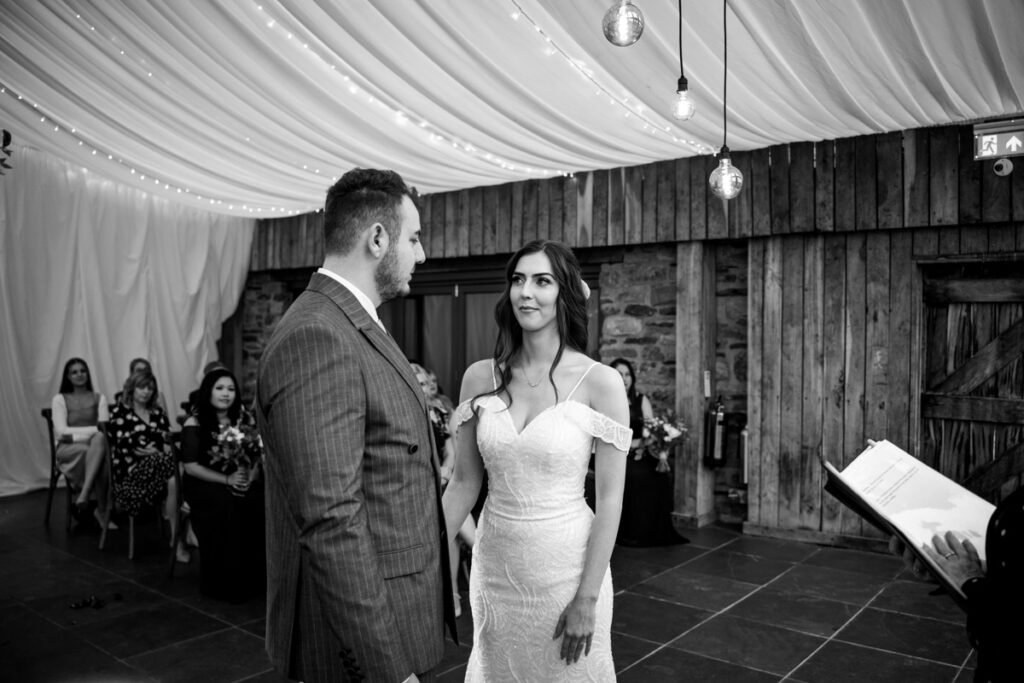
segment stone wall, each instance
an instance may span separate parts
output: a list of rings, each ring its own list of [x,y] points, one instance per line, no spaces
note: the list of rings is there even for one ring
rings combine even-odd
[[[648,395],[657,414],[672,409],[675,403],[675,367],[676,249],[674,243],[626,248],[622,262],[602,265],[600,280],[602,326],[600,351],[602,361],[608,362],[619,356],[628,359],[637,370],[637,389]],[[717,243],[715,247],[717,328],[716,359],[716,389],[729,412],[746,412],[747,312],[747,253],[745,243]]]
[[[600,302],[602,319],[600,345],[601,360],[607,363],[618,357],[625,358],[633,364],[637,377],[637,389],[648,396],[656,413],[661,414],[675,407],[675,366],[676,249],[674,243],[625,248],[622,262],[602,265],[600,277]]]

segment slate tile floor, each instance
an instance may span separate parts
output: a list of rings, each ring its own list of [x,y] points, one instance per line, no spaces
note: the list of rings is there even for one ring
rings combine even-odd
[[[727,528],[712,527],[688,532],[691,544],[661,548],[617,548],[612,563],[616,590],[613,649],[621,683],[727,682],[731,683],[896,681],[903,683],[971,680],[974,659],[965,637],[962,614],[948,597],[930,595],[931,586],[906,576],[898,559],[887,555],[745,536]],[[137,525],[137,558],[128,561],[125,531],[111,532],[106,551],[98,551],[96,529],[63,530],[64,498],[58,495],[49,532],[42,525],[45,491],[0,499],[0,680],[57,682],[74,681],[281,681],[269,668],[263,649],[264,605],[259,599],[239,606],[203,599],[197,589],[198,560],[179,566],[174,579],[167,579],[167,557],[156,523]],[[439,681],[462,681],[469,648],[449,642]],[[106,601],[102,608],[69,609],[69,604],[92,594]],[[471,620],[467,612],[460,620],[461,632],[471,637]]]

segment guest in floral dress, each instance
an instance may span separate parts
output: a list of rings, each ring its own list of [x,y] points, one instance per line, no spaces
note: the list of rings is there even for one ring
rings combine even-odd
[[[192,525],[200,546],[200,591],[206,596],[233,602],[242,602],[265,591],[266,562],[264,530],[264,500],[262,470],[262,448],[252,415],[242,407],[235,378],[228,369],[218,368],[207,373],[196,393],[195,412],[185,422],[182,433],[182,458],[185,469],[185,497],[191,508]]]
[[[151,507],[164,503],[164,517],[170,521],[172,538],[176,537],[178,495],[175,471],[177,465],[172,445],[169,441],[170,431],[169,422],[165,412],[157,403],[158,390],[156,380],[150,372],[143,370],[131,375],[125,383],[120,399],[111,411],[110,423],[112,466],[115,505],[119,510],[134,516]],[[175,550],[179,561],[188,562],[188,552],[182,544]]]

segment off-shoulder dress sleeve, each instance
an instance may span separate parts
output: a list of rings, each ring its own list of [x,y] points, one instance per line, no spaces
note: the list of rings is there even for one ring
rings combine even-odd
[[[449,433],[453,436],[457,433],[462,424],[467,422],[475,417],[472,400],[466,400],[459,404],[452,413],[449,423]]]
[[[573,402],[575,408],[568,413],[577,425],[592,436],[613,446],[624,453],[629,450],[632,439],[632,430],[627,426],[621,424],[607,416],[582,403]]]

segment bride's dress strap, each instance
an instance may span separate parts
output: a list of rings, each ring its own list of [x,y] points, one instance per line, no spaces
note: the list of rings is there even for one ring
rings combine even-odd
[[[599,365],[600,363],[594,362],[584,371],[577,382],[567,396],[565,400],[570,400],[575,392],[579,387],[589,373],[595,366]]]
[[[496,362],[492,357],[491,362],[491,377],[494,391],[498,390],[497,371],[498,373]]]

